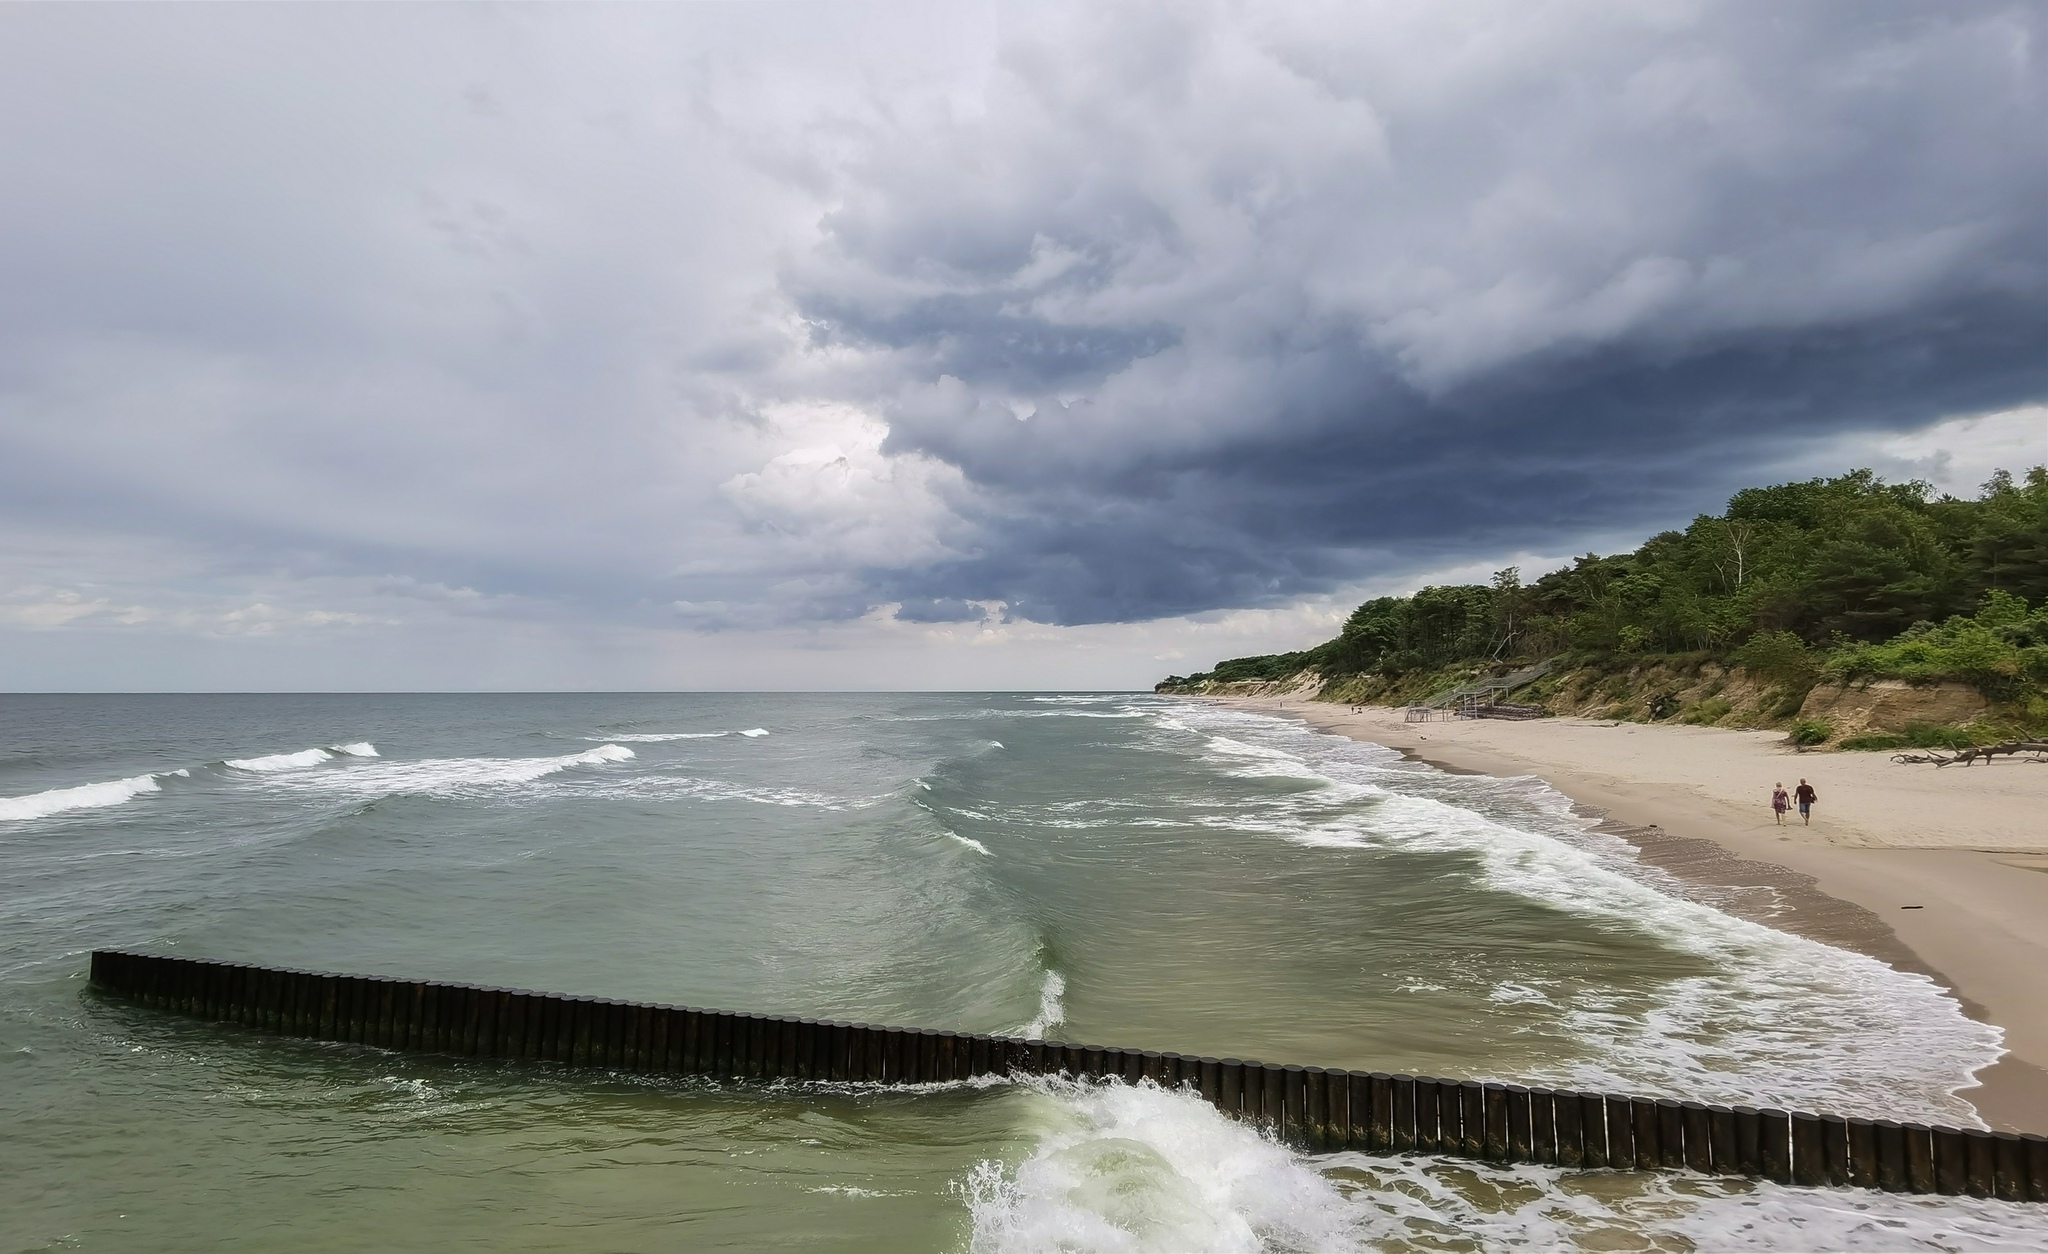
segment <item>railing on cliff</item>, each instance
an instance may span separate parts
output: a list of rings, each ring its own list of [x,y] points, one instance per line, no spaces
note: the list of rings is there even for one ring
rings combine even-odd
[[[2048,1201],[2048,1138],[1737,1106],[1253,1061],[864,1023],[772,1016],[462,984],[316,972],[102,949],[91,958],[91,986],[149,1007],[274,1034],[433,1054],[727,1079],[899,1085],[953,1082],[988,1075],[1049,1075],[1155,1084],[1188,1092],[1302,1150],[1455,1156],[1499,1163],[1736,1175],[1806,1186],[1857,1186],[1891,1191]]]

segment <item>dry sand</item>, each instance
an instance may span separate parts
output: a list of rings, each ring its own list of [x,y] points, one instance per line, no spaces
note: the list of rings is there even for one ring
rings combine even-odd
[[[1448,769],[1507,776],[1533,774],[1611,822],[1652,860],[1696,881],[1757,886],[1755,914],[1776,926],[1872,954],[1900,967],[1928,973],[1952,988],[1970,1014],[2004,1028],[2008,1056],[1977,1075],[1981,1086],[1965,1093],[1995,1128],[2048,1132],[2048,784],[2048,764],[2010,760],[1964,768],[1896,764],[1883,753],[1797,753],[1781,733],[1569,719],[1407,723],[1400,709],[1347,707],[1297,699],[1210,698],[1304,719],[1317,728],[1394,748]],[[1811,826],[1775,824],[1768,799],[1776,781],[1791,789],[1804,776],[1820,795]]]

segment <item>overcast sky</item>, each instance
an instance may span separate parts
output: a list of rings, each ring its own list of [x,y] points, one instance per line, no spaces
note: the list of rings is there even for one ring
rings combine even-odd
[[[1133,687],[1231,655],[1313,643],[1364,595],[1632,545],[1754,483],[1871,465],[1969,496],[1993,466],[2048,461],[2048,9],[2039,4],[1515,3],[1504,4],[419,6],[0,6],[0,689],[247,689]]]

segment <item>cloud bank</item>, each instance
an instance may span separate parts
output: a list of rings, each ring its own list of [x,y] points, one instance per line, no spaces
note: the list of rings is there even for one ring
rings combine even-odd
[[[673,649],[884,647],[875,632],[1046,630],[1296,612],[1364,586],[1516,553],[1560,553],[1675,522],[1778,467],[1874,461],[1946,417],[2024,409],[2048,396],[2048,195],[2041,9],[2030,5],[1560,5],[9,8],[0,20],[0,497],[0,623],[27,651],[0,684],[47,687],[126,651],[176,669],[180,640],[301,640],[350,658],[406,657],[391,682],[538,683],[587,674],[571,655],[622,651],[615,682],[716,682],[660,659]],[[334,682],[287,649],[275,682]]]

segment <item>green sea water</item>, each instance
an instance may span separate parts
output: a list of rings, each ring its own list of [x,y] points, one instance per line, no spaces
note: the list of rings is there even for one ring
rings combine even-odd
[[[733,1085],[458,1062],[252,1035],[106,1001],[84,988],[85,953],[112,944],[275,964],[1250,1057],[1974,1123],[1960,1089],[1999,1052],[1997,1036],[1925,978],[1740,919],[1635,858],[1537,781],[1450,775],[1274,718],[1148,695],[0,697],[0,1250],[674,1249],[1023,1250],[1630,1248],[2039,1248],[2048,1224],[2025,1206],[1812,1193],[1725,1182],[1290,1153],[1183,1096],[1146,1087],[991,1083],[912,1090]]]

